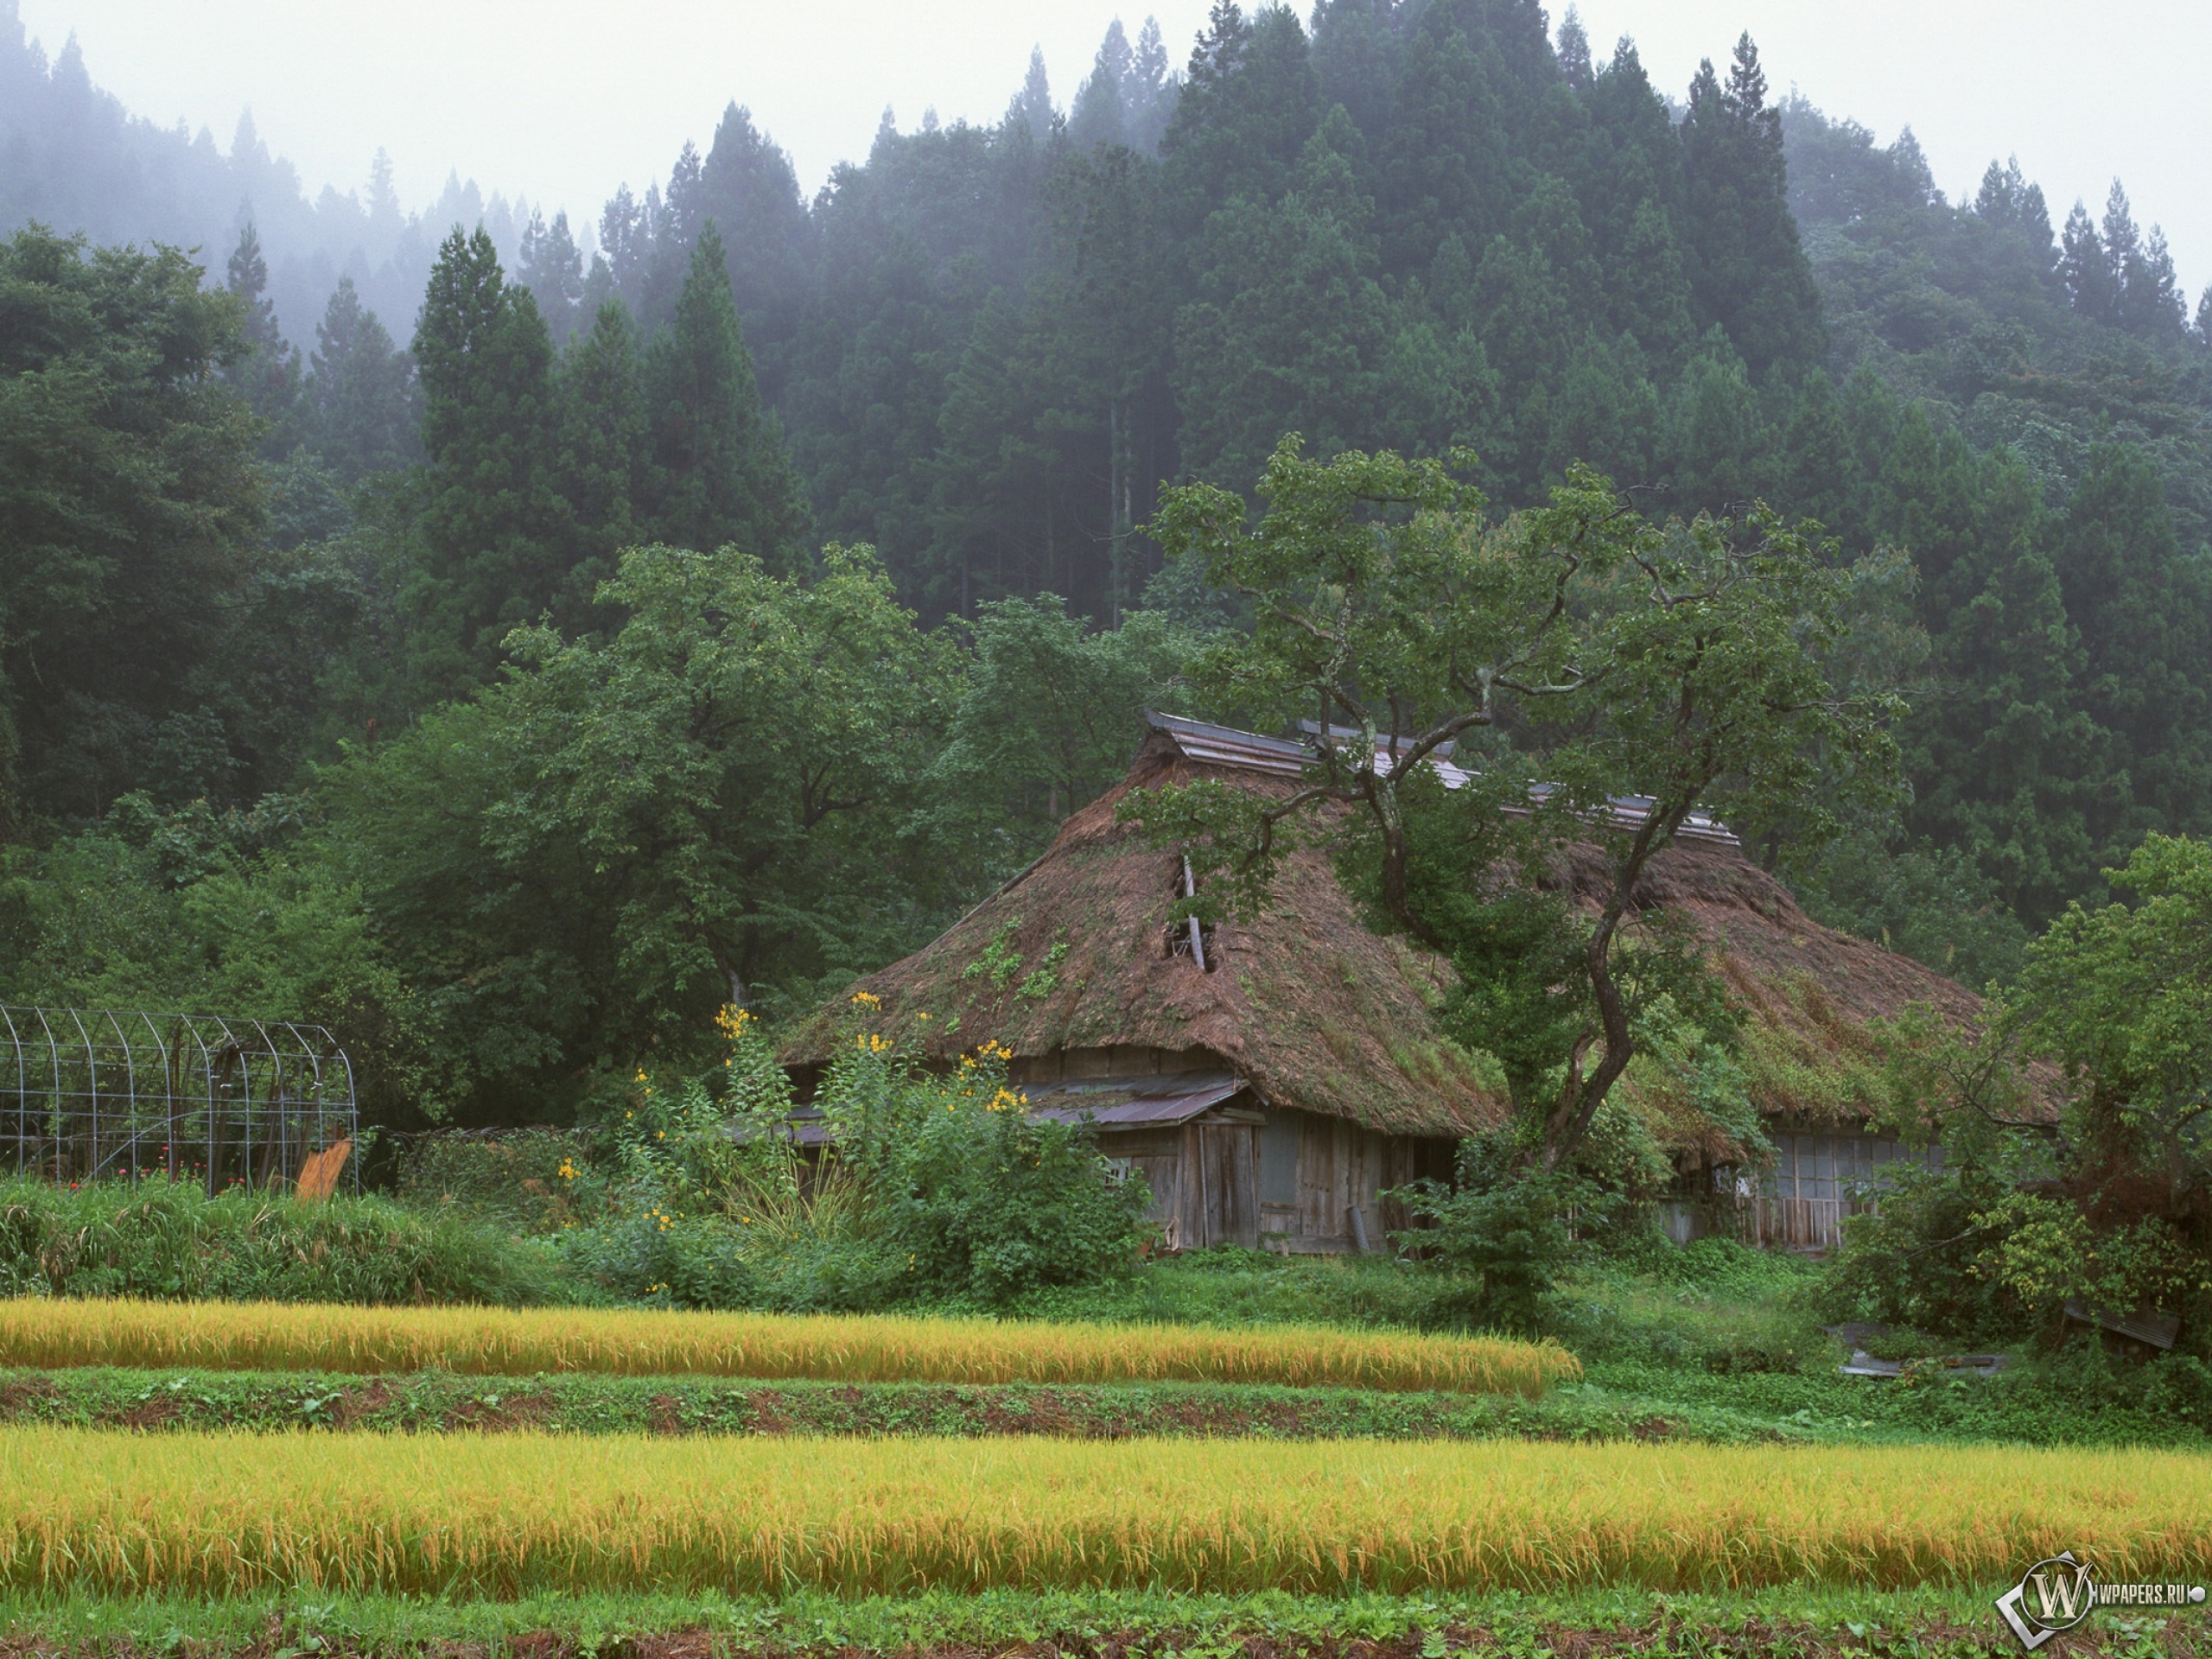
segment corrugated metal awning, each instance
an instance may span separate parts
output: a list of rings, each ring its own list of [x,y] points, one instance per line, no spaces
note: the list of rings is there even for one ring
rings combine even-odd
[[[1291,776],[1300,776],[1314,758],[1311,748],[1302,744],[1147,710],[1147,720],[1151,728],[1173,736],[1179,751],[1192,760]]]
[[[1062,1122],[1090,1122],[1100,1127],[1172,1127],[1192,1119],[1243,1091],[1247,1085],[1241,1077],[1215,1074],[1092,1080],[1023,1088],[1031,1116]]]
[[[1012,1086],[1024,1097],[1029,1116],[1062,1123],[1088,1122],[1100,1128],[1172,1127],[1186,1122],[1247,1089],[1245,1079],[1225,1073],[1192,1073],[1073,1080],[1060,1083]],[[827,1146],[833,1137],[818,1108],[798,1107],[777,1126],[776,1134],[804,1148]]]

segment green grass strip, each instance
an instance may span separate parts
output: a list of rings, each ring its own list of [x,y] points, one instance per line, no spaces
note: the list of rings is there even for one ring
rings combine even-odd
[[[918,1383],[852,1384],[560,1374],[526,1378],[469,1376],[442,1370],[367,1377],[340,1373],[181,1371],[90,1368],[0,1373],[0,1422],[169,1432],[219,1429],[499,1433],[519,1428],[576,1433],[917,1436],[963,1439],[1019,1433],[1091,1440],[1141,1437],[1416,1440],[1507,1438],[1587,1440],[1689,1440],[1724,1444],[1824,1439],[1796,1425],[1783,1431],[1710,1407],[1656,1413],[1647,1403],[1573,1387],[1532,1402],[1513,1396],[1389,1393],[1205,1383],[969,1386]]]
[[[783,1659],[848,1659],[854,1655],[969,1659],[979,1652],[1058,1655],[1060,1659],[1446,1659],[1469,1652],[1522,1656],[1634,1654],[1641,1659],[1827,1658],[1973,1659],[2017,1652],[1983,1589],[1884,1592],[1793,1587],[1723,1597],[1605,1590],[1459,1598],[1221,1596],[1153,1592],[940,1593],[845,1600],[811,1592],[774,1599],[701,1595],[531,1595],[501,1602],[349,1594],[239,1598],[0,1598],[0,1649],[132,1659],[189,1652],[194,1659],[270,1659],[276,1654],[358,1659],[468,1654],[472,1659],[760,1656]],[[2202,1653],[2212,1627],[2194,1613],[2134,1619],[2101,1613],[2066,1641],[2066,1652],[2143,1658]]]

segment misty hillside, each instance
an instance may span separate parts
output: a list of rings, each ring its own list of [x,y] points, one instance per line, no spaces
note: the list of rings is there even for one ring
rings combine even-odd
[[[94,86],[73,46],[48,64],[0,9],[0,227],[44,225],[5,244],[13,330],[0,344],[22,388],[0,525],[20,556],[0,578],[0,839],[55,860],[0,904],[0,933],[62,927],[65,852],[121,836],[165,894],[271,859],[419,950],[409,983],[543,988],[620,932],[524,948],[496,975],[449,940],[376,769],[571,659],[621,636],[646,600],[609,582],[628,547],[737,548],[796,591],[909,607],[931,632],[875,704],[906,766],[868,808],[926,856],[839,866],[852,916],[797,926],[765,974],[792,984],[894,957],[1040,848],[1058,819],[1116,775],[1138,708],[1232,612],[1144,535],[1163,483],[1199,478],[1245,492],[1287,432],[1314,452],[1471,450],[1494,510],[1537,504],[1580,461],[1657,515],[1738,514],[1754,499],[1816,521],[1847,557],[1889,549],[1858,594],[1858,673],[1907,690],[1903,792],[1800,880],[1817,913],[1971,981],[2017,966],[2022,942],[2150,831],[2212,831],[2212,356],[2158,235],[2125,198],[2067,212],[1995,160],[1970,201],[1946,200],[1916,148],[1775,95],[1752,41],[1722,41],[1688,87],[1655,87],[1628,42],[1605,56],[1530,0],[1324,0],[1312,16],[1224,4],[1188,48],[1116,23],[1071,88],[1036,62],[999,120],[881,131],[814,195],[736,102],[657,179],[574,226],[460,185],[414,214],[388,188],[315,199],[244,128],[233,145],[136,121]],[[1081,731],[985,741],[973,700],[1066,709]],[[115,245],[165,241],[200,250],[191,262]],[[414,799],[446,800],[428,760]],[[531,890],[509,869],[486,894]]]
[[[253,219],[268,255],[270,294],[288,338],[311,346],[315,326],[340,276],[350,277],[367,304],[404,331],[417,304],[440,238],[454,223],[484,223],[503,250],[514,250],[529,216],[528,207],[451,176],[439,199],[420,213],[405,212],[393,190],[387,156],[363,157],[362,188],[343,192],[326,185],[311,200],[295,168],[259,139],[250,112],[241,114],[226,146],[208,128],[163,127],[133,114],[97,85],[73,35],[53,58],[28,35],[16,0],[0,0],[0,230],[35,221],[101,243],[158,242],[194,250],[218,275],[246,219]]]

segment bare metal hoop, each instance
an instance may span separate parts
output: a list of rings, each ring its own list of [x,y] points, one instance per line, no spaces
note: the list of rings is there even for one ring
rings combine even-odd
[[[158,1175],[200,1184],[210,1195],[231,1186],[279,1187],[295,1182],[305,1159],[340,1141],[358,1140],[358,1113],[350,1061],[328,1032],[319,1026],[141,1011],[86,1011],[0,1005],[0,1167],[67,1184]],[[358,1191],[358,1160],[349,1160]]]

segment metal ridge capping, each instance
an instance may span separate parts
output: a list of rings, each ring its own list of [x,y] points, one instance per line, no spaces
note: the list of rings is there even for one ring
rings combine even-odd
[[[1147,709],[1149,728],[1170,736],[1185,756],[1194,761],[1287,776],[1301,775],[1315,757],[1314,741],[1273,738]],[[1676,832],[1680,839],[1740,848],[1740,839],[1710,811],[1693,810]],[[1650,796],[1630,795],[1612,798],[1608,804],[1613,825],[1631,831],[1643,824],[1654,804]],[[1463,787],[1473,774],[1451,759],[1448,744],[1426,760],[1448,790]],[[1387,772],[1395,763],[1387,747],[1377,747],[1378,766]],[[1348,728],[1332,727],[1330,738],[1355,738],[1361,734]],[[1539,802],[1548,794],[1551,785],[1538,785],[1529,792]],[[1311,722],[1300,722],[1308,734],[1319,731]]]

